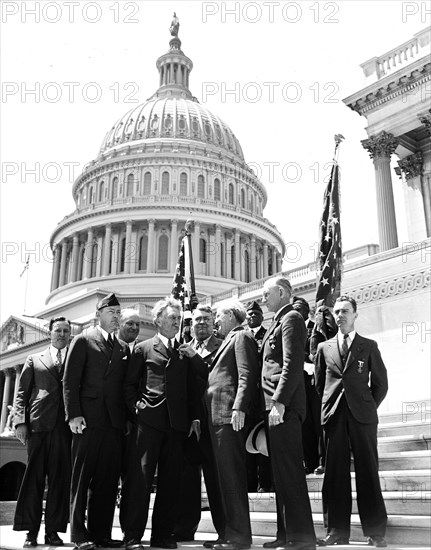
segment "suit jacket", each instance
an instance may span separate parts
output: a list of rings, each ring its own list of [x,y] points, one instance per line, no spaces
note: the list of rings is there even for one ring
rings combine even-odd
[[[306,338],[306,329],[303,316],[288,304],[279,311],[264,337],[261,350],[262,362],[262,379],[261,383],[265,404],[265,409],[270,410],[274,401],[284,404],[286,409],[296,411],[301,419],[305,419],[305,393],[303,373],[304,359],[304,349]]]
[[[68,421],[79,416],[83,416],[89,428],[106,428],[106,413],[108,413],[110,423],[114,428],[123,429],[125,421],[125,408],[122,387],[127,367],[129,356],[129,349],[127,345],[115,338],[114,347],[111,351],[100,330],[94,327],[87,330],[75,337],[71,344],[66,363],[63,384],[66,417]]]
[[[326,424],[334,415],[343,394],[345,395],[347,403],[352,414],[359,423],[378,423],[377,409],[386,395],[388,388],[387,372],[376,342],[356,334],[350,348],[344,369],[338,344],[337,336],[320,344],[317,351],[316,364],[316,389],[322,398],[322,424]]]
[[[124,393],[127,407],[137,418],[138,423],[143,423],[164,431],[172,429],[184,432],[189,430],[191,421],[199,417],[198,406],[199,397],[198,388],[199,383],[197,379],[201,377],[206,385],[208,369],[201,357],[197,353],[192,359],[180,358],[178,351],[174,349],[171,356],[159,336],[155,336],[135,346],[128,369],[124,385]],[[145,409],[136,409],[136,405],[138,401],[145,403]]]
[[[18,390],[15,401],[14,425],[26,423],[33,432],[53,431],[59,415],[63,409],[62,383],[61,374],[53,363],[49,348],[39,354],[28,356],[24,365],[18,385]]]
[[[257,343],[251,333],[241,326],[233,329],[226,337],[216,352],[210,367],[208,382],[208,387],[205,397],[211,425],[220,425],[230,423],[233,409],[239,410],[247,413],[253,401],[257,396],[257,387],[260,370]]]

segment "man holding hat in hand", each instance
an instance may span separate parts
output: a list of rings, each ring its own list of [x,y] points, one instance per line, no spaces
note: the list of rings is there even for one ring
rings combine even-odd
[[[67,358],[63,383],[66,417],[72,432],[72,468],[71,491],[71,539],[78,550],[90,550],[96,547],[111,548],[121,547],[122,542],[111,540],[111,532],[121,465],[122,438],[125,421],[125,407],[122,390],[123,382],[129,358],[129,347],[114,336],[119,326],[121,308],[115,294],[111,293],[98,302],[96,314],[100,325],[88,329],[73,339]],[[85,516],[87,512],[87,525],[85,525]]]

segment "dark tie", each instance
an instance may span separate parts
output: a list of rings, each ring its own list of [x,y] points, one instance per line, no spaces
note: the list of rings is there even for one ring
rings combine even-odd
[[[62,358],[61,351],[62,350],[58,349],[56,357],[56,365],[55,365],[59,373],[61,373],[62,367]]]
[[[108,335],[107,342],[110,349],[112,352],[114,345],[114,341],[112,335],[109,333]]]
[[[172,343],[170,338],[169,340],[168,338],[168,343],[167,347],[169,355],[172,355],[173,349]]]
[[[342,353],[343,361],[346,362],[348,354],[349,348],[348,344],[347,339],[349,335],[348,334],[344,334],[343,337],[342,349]]]
[[[196,352],[200,355],[202,354],[204,347],[204,343],[202,340],[201,342],[197,342],[195,348]]]

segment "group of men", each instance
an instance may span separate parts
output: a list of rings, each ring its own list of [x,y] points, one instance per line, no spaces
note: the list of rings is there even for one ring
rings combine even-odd
[[[246,440],[252,422],[263,419],[277,507],[277,531],[275,540],[264,544],[265,548],[312,550],[318,545],[348,544],[352,501],[350,482],[350,450],[354,453],[359,513],[365,535],[373,546],[385,546],[386,513],[378,477],[377,436],[377,408],[387,392],[386,370],[375,342],[355,333],[356,303],[351,297],[338,298],[333,313],[339,330],[335,337],[320,344],[315,357],[315,384],[322,401],[322,419],[326,442],[326,469],[323,488],[323,506],[328,536],[316,542],[304,468],[302,445],[302,424],[306,415],[304,359],[307,331],[304,316],[292,304],[292,288],[287,278],[275,277],[264,282],[262,302],[275,317],[265,334],[258,335],[259,327],[245,328],[246,310],[239,301],[226,302],[218,308],[214,322],[212,308],[198,304],[193,313],[193,339],[187,343],[178,343],[182,312],[180,302],[169,297],[156,303],[152,313],[157,335],[138,344],[139,318],[133,310],[122,311],[114,293],[97,303],[98,325],[76,336],[68,349],[70,323],[63,317],[50,321],[51,345],[43,354],[28,358],[22,372],[15,407],[16,436],[28,444],[28,464],[17,503],[14,530],[29,530],[23,547],[36,546],[42,511],[42,496],[47,476],[49,486],[45,511],[46,543],[62,545],[58,532],[66,531],[70,491],[71,539],[78,550],[91,550],[96,547],[142,550],[154,477],[157,469],[157,487],[152,516],[151,547],[175,549],[178,542],[194,539],[201,515],[201,470],[203,474],[217,539],[203,542],[205,548],[217,550],[247,550],[252,543],[247,481]],[[111,534],[119,478],[121,482],[120,522],[125,540],[113,540]]]

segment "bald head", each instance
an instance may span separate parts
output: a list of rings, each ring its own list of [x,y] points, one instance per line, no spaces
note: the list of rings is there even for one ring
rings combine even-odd
[[[119,336],[120,339],[127,343],[130,343],[136,340],[140,330],[140,318],[136,310],[129,308],[121,311],[120,323]]]

